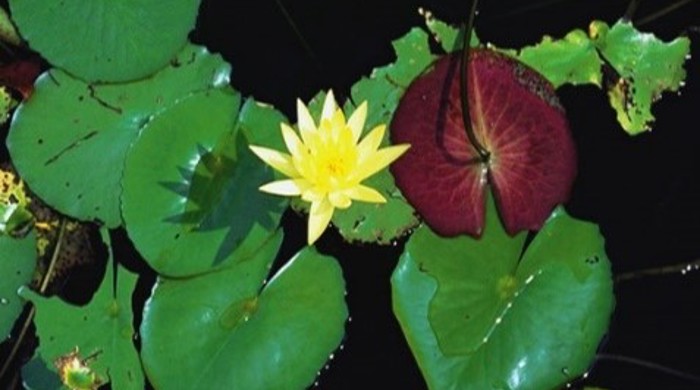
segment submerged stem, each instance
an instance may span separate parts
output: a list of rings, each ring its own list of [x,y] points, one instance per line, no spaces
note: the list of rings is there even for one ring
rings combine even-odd
[[[294,33],[305,51],[310,58],[319,69],[322,68],[321,64],[308,42],[305,38],[292,16],[289,13],[287,9],[284,5],[281,0],[275,0],[277,6],[280,11]]]
[[[468,94],[468,84],[467,69],[469,65],[469,58],[471,34],[473,28],[478,0],[473,0],[467,23],[464,28],[462,47],[462,56],[460,62],[460,96],[463,122],[467,137],[472,145],[476,150],[482,163],[488,162],[491,153],[478,141],[473,130],[469,109]]]
[[[666,266],[644,269],[625,273],[615,276],[615,282],[620,282],[637,279],[648,276],[656,276],[679,273],[689,272],[700,268],[700,259],[694,261]]]
[[[596,356],[597,360],[604,360],[620,362],[642,367],[686,380],[691,382],[700,383],[700,376],[688,373],[645,360],[622,355],[610,354],[598,354]]]
[[[59,255],[61,251],[63,241],[66,228],[67,221],[66,218],[62,219],[56,244],[54,247],[47,271],[44,275],[39,288],[39,293],[44,294],[47,289]],[[0,369],[0,379],[4,376],[11,363],[14,359],[34,317],[36,310],[33,304],[29,311],[16,340],[6,360]]]
[[[696,0],[680,0],[667,6],[657,11],[638,20],[636,24],[637,26],[641,26],[664,16],[682,7],[695,1]]]
[[[639,0],[631,0],[627,8],[625,13],[622,18],[624,20],[631,22],[637,9],[639,4]]]

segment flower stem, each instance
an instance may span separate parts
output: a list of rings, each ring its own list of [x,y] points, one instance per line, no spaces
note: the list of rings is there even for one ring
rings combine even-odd
[[[700,383],[700,377],[696,375],[688,373],[668,367],[652,362],[632,357],[613,354],[596,354],[596,360],[605,360],[619,362],[638,366],[655,371],[686,380],[691,382]]]
[[[696,0],[680,0],[665,7],[657,11],[638,20],[635,24],[638,27],[649,23],[664,16],[669,13],[674,11],[681,7],[691,3]]]
[[[460,97],[461,103],[463,124],[469,141],[478,153],[480,162],[485,163],[489,161],[490,153],[479,141],[476,137],[473,129],[470,115],[468,97],[468,84],[467,69],[469,65],[469,58],[471,35],[473,28],[478,0],[473,0],[471,8],[466,25],[464,26],[462,48],[462,54],[460,62]]]
[[[61,222],[58,236],[56,244],[54,247],[47,271],[45,273],[40,284],[39,291],[40,294],[44,294],[47,289],[56,265],[57,260],[62,248],[62,244],[66,228],[67,220],[64,218]],[[32,305],[28,313],[17,338],[6,360],[0,369],[0,379],[4,376],[15,357],[25,337],[36,311],[35,306]]]
[[[624,20],[630,22],[633,20],[634,14],[635,14],[639,4],[639,0],[631,0],[622,18]]]
[[[700,259],[694,261],[654,268],[644,269],[621,274],[615,277],[615,282],[617,283],[636,279],[648,276],[655,276],[682,273],[686,273],[700,268]]]

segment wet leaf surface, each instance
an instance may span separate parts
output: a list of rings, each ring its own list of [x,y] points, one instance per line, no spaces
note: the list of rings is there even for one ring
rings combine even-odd
[[[556,210],[535,238],[524,250],[525,233],[510,237],[500,224],[493,201],[489,201],[486,229],[480,239],[463,236],[455,238],[442,238],[423,225],[409,240],[392,278],[394,309],[407,339],[430,388],[441,389],[480,388],[541,389],[559,387],[585,372],[592,361],[599,343],[607,330],[614,303],[610,265],[604,250],[604,243],[596,225],[572,219],[561,207]]]
[[[64,72],[54,69],[43,74],[38,80],[32,97],[21,105],[15,113],[7,143],[14,165],[35,193],[58,211],[81,220],[98,220],[110,227],[121,225],[120,204],[120,184],[126,152],[147,123],[160,113],[166,111],[181,99],[195,92],[227,85],[230,68],[219,55],[212,55],[202,47],[188,46],[169,67],[150,78],[131,83],[99,86],[94,86],[73,78]]]
[[[281,233],[277,233],[255,254],[218,271],[186,279],[160,278],[146,306],[141,330],[143,341],[142,357],[148,377],[156,388],[302,389],[312,384],[318,372],[341,341],[348,314],[344,299],[344,283],[340,267],[333,258],[321,255],[309,246],[291,259],[267,281],[269,269],[281,240]]]
[[[411,148],[404,157],[393,164],[391,169],[402,192],[431,228],[441,235],[450,236],[465,233],[479,236],[483,227],[487,183],[491,185],[507,230],[511,234],[526,229],[536,230],[540,227],[555,205],[566,201],[576,173],[576,154],[565,114],[550,84],[534,71],[516,60],[493,51],[478,49],[471,53],[468,75],[470,114],[475,135],[491,154],[489,162],[477,161],[478,155],[465,134],[460,101],[459,60],[456,56],[446,56],[437,61],[429,71],[414,81],[402,99],[391,124],[392,143],[410,143]]]
[[[55,66],[62,68],[79,78],[89,81],[123,82],[143,78],[166,66],[186,44],[188,32],[194,27],[200,0],[189,0],[174,2],[155,2],[147,0],[140,0],[124,3],[105,0],[95,0],[88,3],[80,0],[67,0],[49,3],[39,0],[11,0],[10,5],[13,20],[18,26],[22,37],[29,42],[30,46]]]
[[[275,130],[259,127],[280,116],[274,109],[254,109],[249,106],[244,116],[239,115],[240,95],[228,88],[193,95],[151,121],[137,143],[132,147],[127,158],[123,181],[123,212],[127,230],[136,247],[150,265],[160,274],[171,276],[186,276],[200,273],[252,254],[277,228],[283,207],[282,199],[262,193],[257,188],[272,178],[272,170],[260,163],[248,148],[248,137],[262,137],[265,132]]]
[[[77,347],[83,356],[95,355],[90,367],[105,381],[109,380],[114,388],[139,390],[144,388],[144,379],[138,354],[133,343],[135,333],[133,328],[132,295],[138,277],[110,260],[103,281],[91,301],[85,306],[80,307],[69,304],[57,297],[45,298],[26,288],[20,289],[20,295],[34,304],[36,308],[35,322],[40,343],[37,352],[46,367],[55,372],[54,361],[60,357],[68,354]],[[106,231],[102,238],[106,238]]]
[[[9,335],[15,321],[20,314],[24,305],[17,293],[18,289],[23,286],[28,284],[31,280],[34,269],[36,265],[37,254],[36,249],[36,235],[32,233],[21,239],[16,239],[0,233],[0,252],[2,258],[0,262],[0,297],[0,340],[5,340]]]

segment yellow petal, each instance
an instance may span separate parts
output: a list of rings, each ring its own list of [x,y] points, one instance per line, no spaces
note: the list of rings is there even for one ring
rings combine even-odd
[[[400,145],[397,145],[384,148],[373,153],[360,164],[353,176],[353,179],[361,181],[386,167],[402,155],[411,146],[407,144]]]
[[[337,109],[333,115],[330,123],[331,137],[332,141],[335,143],[339,142],[340,135],[346,127],[346,123],[344,114],[341,109]]]
[[[309,110],[300,99],[297,99],[297,121],[299,126],[299,130],[302,134],[302,140],[305,132],[316,132],[316,123],[314,123],[314,118],[311,117],[311,113],[309,113]],[[306,143],[306,140],[303,141]]]
[[[322,112],[321,120],[326,119],[330,120],[333,116],[337,109],[337,104],[334,97],[333,91],[329,90],[325,98],[323,107]]]
[[[307,241],[309,245],[312,245],[321,235],[327,227],[332,217],[334,210],[334,208],[325,197],[321,201],[313,202],[311,206],[308,224]]]
[[[303,154],[305,150],[305,146],[299,138],[297,134],[291,127],[284,123],[281,123],[281,129],[284,140],[288,150],[294,156],[299,156]]]
[[[352,202],[349,196],[342,191],[335,191],[328,194],[328,198],[332,206],[336,208],[345,209],[350,206]]]
[[[373,203],[385,203],[386,199],[376,190],[370,187],[362,185],[358,185],[354,187],[346,190],[343,192],[349,197],[354,200]]]
[[[292,161],[300,176],[313,181],[317,175],[318,167],[316,163],[316,159],[311,155],[310,151],[311,150],[307,148],[302,154],[294,155]]]
[[[303,200],[310,202],[318,202],[322,200],[327,196],[326,192],[321,191],[317,188],[316,188],[312,186],[303,191],[301,195]]]
[[[314,144],[313,140],[319,137],[316,134],[316,124],[311,116],[308,109],[301,100],[297,99],[297,124],[299,128],[299,134],[301,135],[301,139],[307,147],[311,148]]]
[[[270,182],[264,185],[259,188],[261,191],[273,194],[285,196],[297,196],[302,194],[306,190],[310,187],[310,183],[304,179],[287,179]]]
[[[363,128],[367,115],[367,101],[361,103],[359,107],[354,111],[347,122],[347,126],[351,129],[353,136],[353,143],[356,144],[359,139],[362,132]]]
[[[358,145],[358,157],[361,162],[371,156],[379,147],[384,137],[386,126],[384,125],[380,125],[371,130],[371,132],[367,135],[366,135]]]
[[[292,157],[290,155],[268,148],[251,145],[248,147],[262,160],[273,168],[287,176],[294,177],[298,177],[299,174],[292,161]]]

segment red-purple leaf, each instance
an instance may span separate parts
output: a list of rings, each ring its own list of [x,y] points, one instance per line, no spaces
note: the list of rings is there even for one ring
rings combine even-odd
[[[409,143],[413,147],[391,167],[399,188],[432,229],[441,235],[452,236],[463,233],[479,236],[483,227],[485,208],[485,191],[488,185],[493,189],[504,226],[510,235],[524,229],[538,230],[556,204],[567,201],[576,172],[576,152],[565,115],[552,86],[538,73],[514,59],[491,50],[475,49],[470,53],[468,76],[468,97],[473,130],[477,138],[491,154],[489,163],[481,163],[478,154],[467,138],[462,120],[459,83],[459,55],[446,56],[438,60],[430,70],[412,83],[399,104],[391,124],[391,135],[393,143]]]

